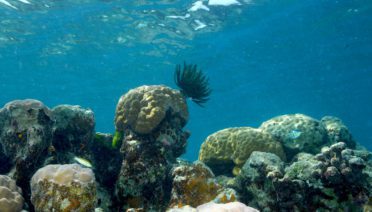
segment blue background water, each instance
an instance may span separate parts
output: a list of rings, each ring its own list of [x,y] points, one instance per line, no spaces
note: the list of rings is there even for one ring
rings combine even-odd
[[[290,113],[303,113],[319,119],[327,114],[341,118],[349,128],[358,142],[372,150],[372,1],[367,0],[343,1],[312,0],[296,1],[254,1],[237,6],[221,7],[210,7],[210,11],[190,12],[191,16],[185,20],[166,17],[170,15],[184,16],[192,5],[191,1],[108,1],[40,1],[27,5],[14,1],[8,1],[17,6],[18,11],[0,4],[0,75],[1,85],[0,105],[15,99],[34,98],[40,100],[50,107],[60,104],[77,104],[95,111],[97,132],[114,132],[113,120],[116,103],[121,95],[130,89],[143,84],[165,84],[175,88],[173,77],[174,65],[185,61],[198,64],[209,77],[213,93],[205,108],[201,108],[189,101],[190,119],[187,127],[192,133],[185,158],[192,160],[196,159],[200,145],[208,135],[223,128],[237,126],[259,126],[261,122],[278,115]],[[205,28],[197,30],[195,19],[207,24]]]

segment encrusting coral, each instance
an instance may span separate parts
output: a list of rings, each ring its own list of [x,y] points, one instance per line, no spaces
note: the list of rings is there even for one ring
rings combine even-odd
[[[204,75],[202,71],[197,69],[197,65],[188,64],[184,63],[183,69],[181,69],[181,65],[177,65],[175,71],[174,78],[176,85],[180,88],[181,92],[184,96],[189,98],[197,104],[201,106],[207,102],[212,91],[209,86],[209,82],[208,78]]]

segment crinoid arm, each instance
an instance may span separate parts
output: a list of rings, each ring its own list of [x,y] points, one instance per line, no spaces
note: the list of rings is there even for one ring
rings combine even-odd
[[[174,79],[176,84],[180,89],[184,96],[189,98],[197,104],[202,107],[203,107],[205,103],[209,100],[209,97],[212,91],[209,86],[209,80],[202,71],[197,69],[197,65],[193,64],[186,64],[184,61],[183,69],[180,64],[176,65],[176,71],[175,69]]]

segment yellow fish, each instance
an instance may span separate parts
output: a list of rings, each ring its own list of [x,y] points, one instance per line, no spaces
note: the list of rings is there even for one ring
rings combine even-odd
[[[92,164],[87,160],[83,158],[79,157],[74,157],[74,160],[80,164],[86,167],[91,168],[92,166]]]

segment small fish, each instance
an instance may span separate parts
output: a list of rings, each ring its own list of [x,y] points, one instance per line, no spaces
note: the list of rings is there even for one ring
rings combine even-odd
[[[287,137],[294,140],[298,138],[299,138],[302,133],[300,130],[295,129],[291,131],[290,131],[287,136],[289,136]]]
[[[92,164],[87,160],[83,158],[79,157],[74,157],[74,160],[80,164],[86,167],[91,168],[92,166]]]

